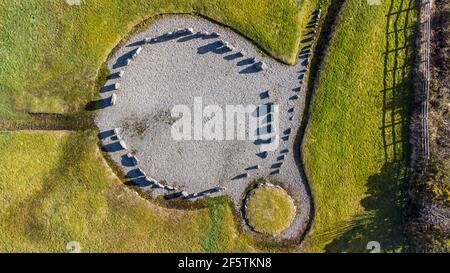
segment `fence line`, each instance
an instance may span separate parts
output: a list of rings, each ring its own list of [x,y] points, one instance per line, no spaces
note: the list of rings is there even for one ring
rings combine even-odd
[[[424,53],[424,75],[423,90],[425,97],[425,99],[422,104],[422,154],[425,159],[428,160],[430,156],[429,145],[429,132],[428,128],[429,116],[429,96],[430,74],[430,57],[431,23],[431,14],[432,0],[428,0],[425,4],[425,12],[424,33],[423,37],[424,37],[425,48]]]

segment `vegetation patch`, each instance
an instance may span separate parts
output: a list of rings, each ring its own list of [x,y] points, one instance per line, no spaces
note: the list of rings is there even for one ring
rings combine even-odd
[[[367,242],[375,240],[381,243],[382,251],[398,251],[405,245],[401,223],[404,198],[403,189],[407,180],[407,161],[409,157],[408,133],[411,99],[413,91],[412,80],[417,24],[417,1],[384,0],[381,5],[368,5],[366,1],[347,1],[327,54],[321,67],[317,81],[308,130],[305,136],[303,149],[307,173],[314,197],[316,212],[311,231],[307,237],[305,246],[307,251],[316,252],[324,251],[333,252],[360,252],[367,251]]]
[[[199,0],[169,0],[157,1],[135,0],[124,1],[97,0],[87,1],[80,5],[69,5],[63,0],[42,1],[38,0],[21,1],[17,0],[6,0],[0,2],[0,41],[0,55],[2,59],[0,66],[0,116],[18,115],[21,111],[32,112],[76,112],[81,110],[95,97],[94,86],[98,68],[106,59],[111,50],[134,26],[148,18],[158,14],[179,13],[200,14],[238,30],[274,57],[287,63],[295,63],[301,26],[307,15],[299,12],[307,12],[312,1],[299,1],[283,0],[277,1],[255,0],[234,1],[220,0],[203,1]],[[306,9],[302,10],[303,2],[307,2]]]
[[[432,20],[431,25],[430,74],[431,72],[428,124],[429,131],[430,159],[420,159],[417,163],[408,189],[410,200],[407,214],[408,218],[406,230],[411,242],[411,252],[442,252],[446,253],[450,251],[450,147],[449,143],[450,135],[450,51],[450,18],[449,14],[450,5],[448,1],[438,0],[433,2],[434,9],[431,16]],[[415,136],[420,136],[419,126],[421,119],[419,104],[416,111],[415,120]],[[422,81],[419,77],[420,84],[417,89],[417,101],[423,98]],[[424,50],[425,43],[420,47]],[[424,70],[418,70],[420,74]],[[423,5],[422,10],[426,10]]]
[[[75,133],[66,131],[54,132],[35,131],[31,132],[0,132],[0,165],[0,221],[0,252],[65,252],[67,243],[73,241],[80,242],[82,252],[211,252],[215,251],[234,252],[256,251],[237,230],[232,207],[222,199],[210,200],[208,206],[212,209],[180,210],[159,207],[139,197],[135,192],[124,187],[107,166],[96,144],[97,138],[94,131],[88,131]]]
[[[255,188],[249,192],[245,201],[245,215],[251,228],[258,232],[273,235],[279,235],[283,231],[289,227],[296,214],[296,209],[292,199],[285,190],[280,187],[271,185],[272,186],[263,185]]]

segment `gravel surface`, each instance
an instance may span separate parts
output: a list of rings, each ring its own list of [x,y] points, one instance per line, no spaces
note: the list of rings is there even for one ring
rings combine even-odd
[[[100,108],[96,120],[105,149],[110,152],[112,157],[137,184],[155,195],[172,193],[176,196],[183,191],[195,200],[195,194],[203,192],[207,195],[227,194],[239,210],[242,205],[242,199],[247,186],[259,177],[275,183],[282,183],[295,200],[298,214],[290,228],[282,234],[282,238],[293,238],[303,231],[310,214],[310,200],[292,151],[300,120],[305,92],[300,85],[304,63],[301,59],[296,66],[286,66],[262,54],[247,40],[230,30],[203,19],[185,16],[164,17],[135,37],[118,51],[108,64],[112,75],[100,93],[105,100],[96,104]],[[201,97],[203,105],[219,105],[225,112],[225,105],[259,105],[270,103],[279,106],[279,148],[262,154],[261,146],[251,140],[201,140],[175,141],[171,134],[171,126],[178,120],[170,115],[174,105],[186,105],[193,109],[194,97]],[[250,63],[252,57],[256,58],[256,63],[262,61],[268,66],[265,70],[260,70]],[[193,28],[193,34],[176,34],[178,28]],[[220,41],[227,42],[232,46],[231,51],[218,47]],[[127,61],[139,47],[143,49],[127,65]],[[174,191],[159,188],[158,183],[178,189]],[[116,94],[115,105],[109,105],[112,94]],[[111,131],[115,127],[120,129],[118,137]],[[158,38],[150,42],[144,42],[145,38]],[[207,31],[209,35],[197,33]],[[119,78],[119,71],[125,71]],[[214,191],[223,187],[224,191]],[[219,37],[210,33],[219,33]]]

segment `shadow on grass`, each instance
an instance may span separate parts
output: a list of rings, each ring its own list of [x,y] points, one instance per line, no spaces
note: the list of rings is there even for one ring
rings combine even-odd
[[[382,251],[391,252],[398,250],[403,244],[401,224],[401,212],[404,202],[402,191],[400,189],[406,177],[406,170],[403,163],[392,163],[384,165],[380,174],[371,176],[368,180],[368,186],[367,197],[360,202],[366,212],[342,226],[324,235],[329,236],[337,235],[339,236],[324,248],[328,252],[362,252],[367,251],[366,247],[368,242],[373,241],[379,242]]]
[[[58,212],[68,206],[77,203],[74,189],[85,187],[86,181],[72,178],[79,176],[82,167],[82,163],[91,151],[88,147],[92,147],[92,138],[87,137],[81,137],[81,134],[71,134],[62,142],[60,157],[53,159],[57,163],[53,169],[48,170],[45,177],[41,188],[22,201],[15,206],[11,207],[8,219],[21,219],[20,224],[23,229],[22,236],[27,236],[32,243],[44,246],[43,251],[48,251],[47,247],[51,245],[58,246],[52,251],[65,251],[65,230],[61,227],[55,227],[54,225],[59,217]],[[67,226],[76,225],[76,220],[77,214],[68,214],[64,215]],[[54,242],[49,242],[50,237]],[[35,170],[38,172],[43,170]]]
[[[384,147],[384,164],[379,174],[373,175],[367,180],[367,197],[362,200],[361,204],[364,209],[364,213],[344,225],[323,236],[334,235],[339,237],[325,247],[327,252],[368,252],[367,243],[371,241],[379,241],[382,252],[392,252],[404,249],[405,243],[402,225],[402,213],[406,200],[404,192],[408,177],[408,170],[407,163],[410,151],[408,142],[410,109],[412,88],[412,72],[411,65],[413,61],[415,36],[411,34],[415,27],[408,19],[416,8],[416,0],[391,0],[387,18],[385,31],[386,43],[384,58],[384,87],[382,91],[383,99],[383,111],[381,131]]]

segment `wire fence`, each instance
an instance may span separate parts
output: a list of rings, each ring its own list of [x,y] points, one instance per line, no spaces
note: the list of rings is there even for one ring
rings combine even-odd
[[[422,104],[422,154],[425,159],[428,160],[430,156],[429,145],[429,130],[428,126],[429,118],[429,97],[430,75],[430,54],[431,32],[431,14],[432,0],[428,0],[425,4],[424,32],[424,57],[424,80],[423,84],[424,100]]]

